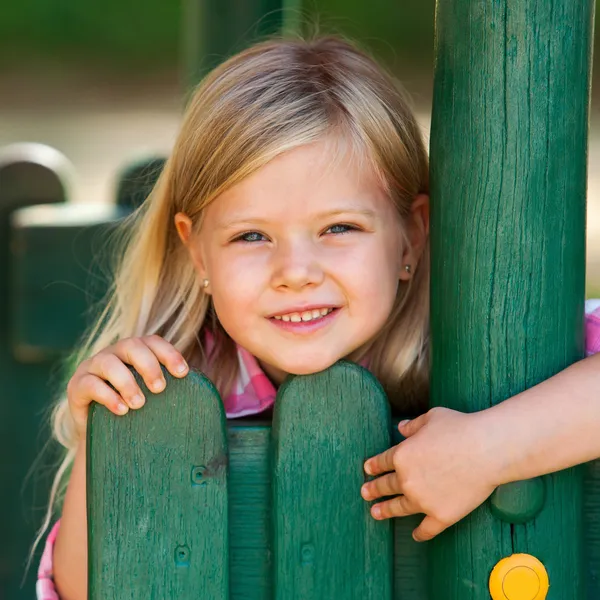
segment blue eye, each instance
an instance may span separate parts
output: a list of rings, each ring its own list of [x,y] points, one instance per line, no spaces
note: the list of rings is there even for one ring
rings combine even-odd
[[[254,231],[244,233],[237,237],[233,241],[235,242],[239,241],[251,243],[255,242],[266,241],[266,237],[263,235],[255,231]]]
[[[358,229],[357,227],[347,224],[335,224],[328,228],[324,233],[330,233],[336,235],[344,234],[353,231],[357,231]]]

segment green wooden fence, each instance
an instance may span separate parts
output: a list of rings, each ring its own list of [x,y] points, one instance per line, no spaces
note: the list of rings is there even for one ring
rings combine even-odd
[[[178,381],[165,371],[168,386],[159,396],[146,392],[150,402],[140,411],[121,419],[100,406],[93,408],[88,435],[88,512],[90,541],[89,600],[104,598],[279,599],[355,598],[381,600],[386,598],[425,599],[426,573],[425,547],[410,538],[416,520],[376,521],[370,515],[369,506],[359,495],[365,479],[363,461],[389,447],[394,437],[387,398],[372,375],[357,365],[341,362],[321,374],[294,378],[279,390],[272,423],[243,420],[226,424],[222,402],[211,383],[198,372]]]

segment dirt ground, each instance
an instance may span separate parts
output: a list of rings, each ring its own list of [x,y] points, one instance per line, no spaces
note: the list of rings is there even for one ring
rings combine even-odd
[[[0,148],[16,142],[37,142],[54,147],[66,156],[74,166],[75,177],[71,193],[71,201],[78,203],[112,202],[117,174],[128,162],[147,155],[163,155],[169,152],[179,125],[182,106],[181,88],[174,74],[143,81],[127,80],[113,80],[108,76],[96,78],[76,76],[62,73],[45,73],[30,77],[4,73],[0,78]],[[587,256],[588,296],[600,296],[600,94],[599,101],[593,101],[589,155]],[[427,133],[429,125],[429,89],[415,94],[420,100],[420,122]]]

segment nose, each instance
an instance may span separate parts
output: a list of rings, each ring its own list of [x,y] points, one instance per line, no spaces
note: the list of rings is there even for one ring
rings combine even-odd
[[[310,243],[297,240],[283,243],[276,248],[273,255],[273,267],[271,281],[272,288],[283,289],[300,290],[307,286],[320,284],[324,278],[324,272],[318,256],[318,250]]]

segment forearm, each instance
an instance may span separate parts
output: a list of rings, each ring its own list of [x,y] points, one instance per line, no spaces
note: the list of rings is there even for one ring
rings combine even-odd
[[[577,363],[538,385],[493,407],[478,414],[480,426],[498,440],[495,455],[498,461],[497,468],[499,483],[525,479],[556,471],[600,457],[600,353]]]
[[[60,526],[54,549],[54,575],[56,588],[61,600],[85,600],[87,596],[87,528],[86,505],[86,449],[84,437],[79,444],[73,466],[64,502]]]

